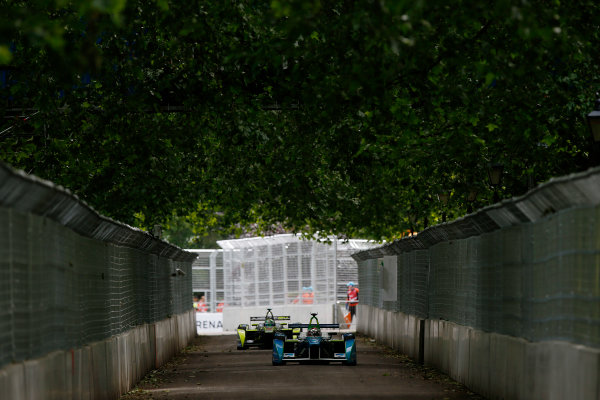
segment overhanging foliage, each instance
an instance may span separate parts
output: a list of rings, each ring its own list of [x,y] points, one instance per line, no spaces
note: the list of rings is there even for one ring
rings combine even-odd
[[[123,222],[147,226],[167,221],[174,211],[182,216],[194,212],[197,221],[228,227],[234,223],[282,223],[290,229],[319,231],[374,238],[395,238],[410,228],[418,229],[493,201],[486,170],[491,161],[505,165],[500,196],[516,196],[550,177],[589,168],[591,146],[584,120],[598,88],[599,6],[596,2],[512,1],[363,1],[193,1],[177,2],[130,0],[99,1],[32,0],[1,3],[0,35],[1,93],[4,118],[0,135],[0,158],[15,166],[68,187],[100,211]],[[442,193],[450,194],[447,205],[437,199]],[[470,205],[466,198],[476,191],[478,200]]]

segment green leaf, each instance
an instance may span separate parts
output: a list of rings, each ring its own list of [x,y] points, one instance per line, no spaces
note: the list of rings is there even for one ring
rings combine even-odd
[[[167,0],[156,0],[157,4],[161,10],[165,11],[169,10],[169,1]]]
[[[13,57],[12,54],[9,49],[6,45],[0,45],[0,65],[6,65],[10,64]]]
[[[486,129],[487,128],[489,132],[491,132],[499,128],[499,126],[495,124],[491,123],[490,123],[486,125]]]

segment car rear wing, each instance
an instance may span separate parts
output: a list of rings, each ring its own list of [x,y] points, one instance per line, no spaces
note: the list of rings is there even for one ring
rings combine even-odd
[[[289,328],[304,328],[308,329],[310,327],[315,327],[329,329],[339,329],[339,324],[317,324],[308,324],[296,323],[287,324]]]
[[[276,321],[282,321],[289,320],[292,318],[289,316],[274,316],[272,319]],[[267,318],[263,316],[261,317],[250,317],[250,321],[265,321]]]

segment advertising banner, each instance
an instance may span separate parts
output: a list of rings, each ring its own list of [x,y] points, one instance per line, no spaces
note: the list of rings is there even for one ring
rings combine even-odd
[[[196,312],[196,322],[197,332],[199,335],[209,333],[219,333],[223,332],[223,313],[218,313]]]

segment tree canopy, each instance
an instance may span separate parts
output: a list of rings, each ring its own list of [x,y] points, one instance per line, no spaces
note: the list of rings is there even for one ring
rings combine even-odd
[[[365,1],[271,0],[182,1],[150,0],[17,0],[0,2],[0,92],[3,118],[0,130],[0,160],[67,187],[100,212],[124,222],[145,228],[172,220],[176,215],[189,217],[204,229],[255,224],[266,229],[276,223],[290,230],[389,240],[493,202],[494,189],[500,197],[517,196],[551,177],[590,168],[593,148],[585,120],[599,86],[600,5],[593,1],[565,2],[546,0]],[[496,189],[488,184],[487,171],[490,164],[503,165],[502,183]]]

